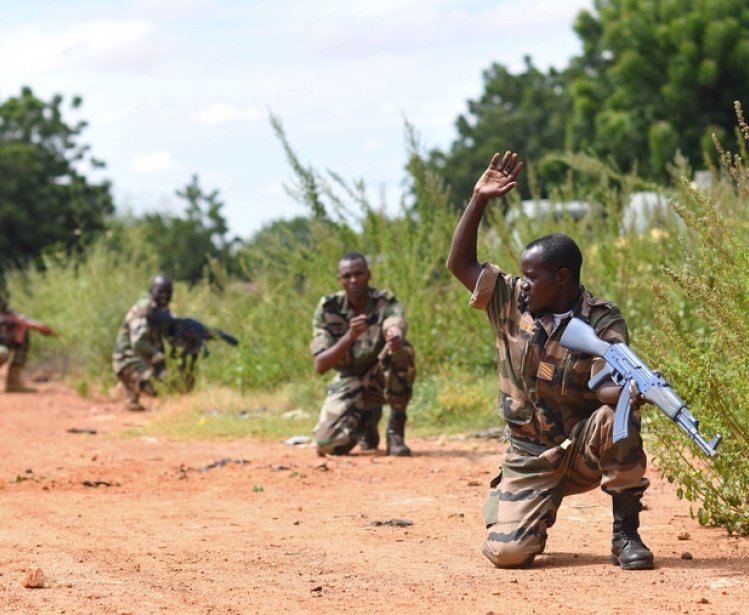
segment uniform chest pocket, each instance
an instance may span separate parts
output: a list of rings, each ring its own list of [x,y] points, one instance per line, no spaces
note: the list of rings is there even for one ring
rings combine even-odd
[[[522,379],[524,378],[527,372],[529,363],[532,359],[533,345],[533,334],[523,331],[518,332],[518,342],[516,346],[517,350],[517,355],[513,357],[513,362],[519,366],[519,373]]]
[[[343,336],[348,329],[348,323],[341,321],[333,321],[325,324],[325,328],[329,333],[335,337],[339,337]]]

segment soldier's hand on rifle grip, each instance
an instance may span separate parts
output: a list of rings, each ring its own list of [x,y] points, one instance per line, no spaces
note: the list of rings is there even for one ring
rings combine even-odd
[[[622,392],[622,388],[611,380],[606,380],[596,391],[596,395],[601,402],[615,407]],[[635,380],[631,380],[629,385],[630,403],[630,407],[634,410],[639,410],[642,405],[646,403],[646,399],[639,390]]]
[[[156,352],[151,356],[150,360],[150,364],[154,366],[165,363],[165,356],[164,354],[160,352]]]
[[[630,380],[630,407],[634,410],[639,410],[647,401],[642,393],[640,392],[635,380]]]

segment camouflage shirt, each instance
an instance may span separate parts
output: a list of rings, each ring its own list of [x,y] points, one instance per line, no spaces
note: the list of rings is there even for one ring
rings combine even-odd
[[[354,341],[345,356],[335,367],[340,374],[346,376],[361,376],[377,362],[379,354],[385,345],[384,331],[393,326],[400,326],[405,337],[407,326],[402,307],[388,290],[369,288],[369,299],[364,312],[367,316],[368,327],[364,334]],[[322,297],[314,313],[313,320],[313,337],[310,347],[311,353],[315,356],[330,348],[345,334],[349,327],[349,322],[356,314],[350,305],[345,291],[340,291],[334,294]]]
[[[559,342],[569,320],[563,321],[555,330],[551,313],[534,314],[526,306],[521,294],[521,278],[502,273],[496,265],[486,264],[478,280],[470,304],[477,309],[485,309],[496,333],[497,363],[499,390],[498,414],[506,420],[512,441],[545,447],[561,444],[577,422],[585,418],[602,405],[595,393],[588,389],[588,380],[605,365],[603,359],[562,347]],[[572,312],[593,327],[600,338],[611,343],[628,342],[627,325],[615,304],[597,299],[581,285],[579,298]]]
[[[166,332],[162,327],[152,326],[147,319],[156,310],[169,310],[157,306],[150,296],[146,295],[137,302],[128,312],[117,334],[112,360],[113,368],[116,374],[126,367],[148,361],[157,352],[164,352],[164,340]]]

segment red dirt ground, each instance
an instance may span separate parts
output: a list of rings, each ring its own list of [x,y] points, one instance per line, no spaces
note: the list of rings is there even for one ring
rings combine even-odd
[[[411,440],[414,458],[394,458],[370,454],[320,460],[311,448],[247,440],[227,442],[174,442],[151,438],[122,438],[121,429],[148,422],[153,413],[128,414],[112,401],[83,399],[60,384],[41,384],[38,394],[0,394],[0,431],[3,441],[0,468],[0,612],[4,614],[94,614],[395,613],[699,613],[747,613],[749,540],[727,536],[723,530],[701,528],[689,515],[689,504],[676,499],[673,488],[650,472],[653,485],[646,495],[641,532],[657,559],[654,571],[625,572],[609,564],[610,502],[599,490],[565,500],[544,553],[530,570],[497,570],[481,555],[483,499],[502,454],[497,442],[445,439]],[[26,570],[41,567],[47,580],[42,589],[26,589],[22,583]],[[246,464],[231,463],[202,472],[196,470],[223,458],[246,459]],[[412,520],[410,527],[372,526],[373,521]],[[67,432],[71,428],[96,430],[95,434]]]

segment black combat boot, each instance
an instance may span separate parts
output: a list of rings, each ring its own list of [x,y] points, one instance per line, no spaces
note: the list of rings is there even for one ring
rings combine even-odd
[[[387,455],[398,456],[411,456],[411,451],[404,441],[404,432],[406,420],[406,413],[405,409],[399,409],[391,406],[391,411],[386,435],[387,443]]]
[[[639,513],[641,509],[641,494],[625,493],[613,495],[613,514],[614,518],[611,560],[612,564],[618,565],[625,570],[649,570],[654,568],[654,557],[652,553],[643,542],[637,531],[639,527]]]
[[[380,441],[380,437],[378,429],[378,425],[382,415],[382,408],[378,407],[365,413],[363,417],[362,428],[362,434],[359,443],[360,450],[377,450]]]

